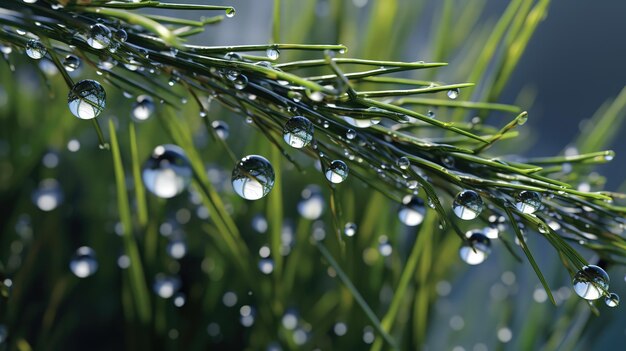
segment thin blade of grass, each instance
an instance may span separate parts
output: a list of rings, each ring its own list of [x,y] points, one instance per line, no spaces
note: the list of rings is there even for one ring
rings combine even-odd
[[[600,150],[608,147],[613,140],[619,136],[620,126],[623,122],[626,115],[626,86],[621,91],[605,112],[599,115],[594,115],[592,119],[588,122],[584,132],[580,134],[575,144],[578,148],[579,152],[583,153],[592,152],[596,150]]]
[[[414,245],[401,273],[400,279],[396,288],[389,308],[381,322],[381,326],[386,332],[390,332],[393,326],[410,283],[416,272],[420,256],[426,245],[431,246],[425,242],[430,241],[433,230],[435,216],[432,215],[432,212],[428,212],[422,223],[417,235]],[[371,349],[373,351],[381,350],[382,346],[382,339],[377,339]]]
[[[551,302],[556,306],[556,302],[554,298],[550,288],[534,258],[530,250],[527,245],[524,237],[520,230],[516,220],[513,215],[510,209],[504,204],[502,207],[506,213],[508,218],[515,233],[518,239],[519,244],[536,274],[545,290]]]
[[[342,269],[325,246],[321,242],[317,241],[316,244],[320,252],[337,273],[337,275],[348,289],[354,298],[363,310],[366,315],[380,334],[391,347],[396,350],[398,349],[397,343],[383,328],[379,319],[356,288],[349,278]]]
[[[142,183],[140,165],[138,155],[137,140],[135,126],[134,122],[131,122],[129,126],[130,142],[133,178],[134,182],[134,187],[137,206],[137,216],[140,227],[144,229],[147,224],[148,220],[148,214],[147,207],[145,190]]]
[[[120,150],[114,125],[112,120],[109,120],[109,126],[111,142],[111,147],[114,169],[117,194],[119,216],[124,229],[122,237],[125,250],[130,259],[129,274],[129,280],[138,318],[142,324],[148,324],[151,319],[150,297],[138,248],[133,233],[130,208],[126,185],[126,180],[121,157]]]

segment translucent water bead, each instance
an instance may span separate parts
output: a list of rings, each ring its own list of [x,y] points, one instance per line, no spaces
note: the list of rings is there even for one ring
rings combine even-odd
[[[416,226],[422,223],[426,212],[426,209],[424,201],[418,197],[409,195],[406,195],[402,201],[403,205],[398,212],[398,216],[401,222],[408,226]]]
[[[70,110],[73,115],[81,119],[91,119],[96,117],[104,110],[106,103],[106,94],[104,88],[96,81],[87,79],[80,81],[74,85],[68,94],[68,105]]]
[[[298,204],[297,207],[299,214],[304,218],[310,220],[316,220],[323,214],[325,201],[320,188],[315,185],[309,185],[302,191],[301,195],[302,199]]]
[[[460,247],[459,254],[463,261],[470,265],[477,265],[485,261],[489,255],[491,251],[491,244],[490,240],[486,235],[479,231],[473,231],[468,233],[468,243]]]
[[[211,125],[216,134],[220,139],[225,140],[228,138],[229,134],[229,125],[225,122],[221,120],[216,120],[211,123]]]
[[[231,179],[233,188],[238,195],[247,200],[257,200],[267,195],[273,187],[275,179],[275,174],[272,166],[270,162],[262,156],[254,155],[248,155],[240,160],[233,170]]]
[[[619,295],[615,293],[610,293],[609,295],[605,297],[605,302],[606,306],[611,307],[616,307],[619,305],[620,299]]]
[[[295,148],[302,148],[308,145],[312,141],[313,137],[314,127],[312,123],[305,117],[301,116],[295,116],[288,120],[283,129],[283,137],[286,143]]]
[[[133,105],[131,115],[134,120],[140,122],[144,121],[150,118],[153,113],[154,113],[155,109],[155,105],[152,98],[146,95],[141,95],[137,97],[136,101]]]
[[[160,297],[165,299],[169,299],[177,293],[180,288],[181,283],[180,279],[176,276],[169,276],[161,273],[156,275],[153,285],[153,291]]]
[[[46,55],[47,51],[46,47],[38,40],[32,39],[27,42],[26,47],[26,55],[33,59],[38,60],[42,58]]]
[[[81,59],[74,55],[67,55],[64,60],[63,63],[64,68],[69,72],[73,72],[79,68],[81,63]]]
[[[97,49],[102,49],[106,48],[111,44],[112,34],[110,29],[101,23],[98,23],[91,26],[88,35],[87,42],[92,48]]]
[[[41,181],[37,189],[33,191],[32,198],[33,203],[41,210],[46,212],[51,211],[57,208],[63,201],[63,194],[62,190],[58,181],[52,178],[48,178]]]
[[[98,263],[95,255],[95,251],[89,247],[84,246],[79,248],[78,248],[70,262],[70,269],[73,273],[75,275],[80,278],[85,278],[92,275],[97,271],[98,267]]]
[[[476,218],[480,214],[482,210],[484,205],[482,200],[480,196],[475,191],[471,190],[463,190],[457,194],[454,200],[453,205],[453,210],[456,215],[461,219],[466,220],[471,220]]]
[[[576,294],[585,299],[590,300],[596,300],[604,296],[609,287],[610,280],[608,274],[600,267],[593,265],[584,266],[584,267],[576,273],[572,281],[573,287]]]
[[[517,194],[516,198],[516,202],[515,204],[517,209],[521,212],[527,214],[532,214],[541,208],[542,204],[541,194],[533,191],[522,191]]]
[[[186,189],[190,182],[192,177],[192,170],[188,159],[183,150],[179,146],[169,144],[157,146],[150,157],[144,162],[142,170],[142,179],[146,188],[155,195],[162,198],[171,198],[181,193]]]
[[[325,173],[326,179],[332,183],[337,184],[343,182],[347,178],[348,174],[348,167],[343,161],[339,160],[335,160],[330,163]]]

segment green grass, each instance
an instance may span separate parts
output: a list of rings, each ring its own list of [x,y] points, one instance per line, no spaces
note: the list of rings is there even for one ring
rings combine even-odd
[[[83,349],[85,344],[96,349],[266,349],[275,344],[284,349],[438,349],[483,342],[491,349],[564,349],[593,346],[596,325],[610,324],[612,313],[599,302],[590,306],[574,296],[565,301],[561,288],[571,286],[571,274],[598,257],[608,264],[612,278],[626,260],[626,242],[618,231],[625,209],[622,196],[602,190],[603,178],[592,175],[593,168],[612,160],[611,144],[624,117],[624,91],[601,107],[575,142],[580,154],[513,160],[498,156],[507,148],[520,147],[527,107],[500,103],[499,98],[549,8],[549,1],[511,1],[499,15],[484,19],[485,0],[474,6],[457,1],[429,2],[375,0],[359,11],[352,2],[331,3],[328,17],[315,17],[318,1],[275,2],[267,44],[212,46],[187,44],[188,37],[217,22],[238,20],[213,15],[229,6],[162,4],[158,2],[72,5],[55,12],[15,0],[0,4],[0,24],[20,27],[43,38],[52,62],[63,74],[45,75],[22,52],[27,38],[12,31],[0,31],[0,45],[11,43],[14,52],[0,66],[0,95],[5,90],[9,99],[0,108],[0,326],[6,326],[8,339],[0,341],[0,350]],[[172,143],[184,149],[193,173],[191,187],[173,199],[159,199],[144,188],[140,168],[155,146]],[[100,16],[121,21],[134,46],[123,44],[112,56],[121,63],[115,68],[97,68],[104,54],[56,26],[56,22],[85,27]],[[246,202],[231,191],[230,172],[240,158],[252,153],[265,156],[273,165],[277,182],[267,198]],[[101,81],[107,92],[107,110],[92,122],[74,119],[66,108],[66,89],[84,77]],[[495,225],[488,215],[505,218],[491,257],[480,267],[468,269],[458,257],[459,246],[467,242],[465,231]],[[282,141],[282,125],[293,114],[304,114],[315,124],[315,148],[291,149]],[[491,207],[473,222],[459,221],[451,211],[452,197],[462,188],[476,189]],[[396,215],[403,196],[411,193],[406,180],[419,182],[417,193],[428,205],[425,220],[418,228],[403,226]],[[43,212],[30,200],[34,189],[47,177],[60,181],[64,199],[54,211]],[[79,280],[67,267],[75,249],[86,244],[96,251],[100,269],[92,276]],[[414,24],[432,17],[427,56],[402,62]],[[323,216],[312,221],[298,212],[301,190],[310,184],[319,184],[325,201]],[[158,273],[179,277],[185,302],[181,307],[150,290]],[[534,216],[518,212],[511,202],[520,189],[544,193],[546,210]],[[129,118],[132,103],[121,94],[154,96],[157,111],[143,124]],[[324,168],[332,159],[344,159],[350,166],[349,180],[333,186],[324,180]],[[345,137],[348,128],[343,115],[358,119],[381,118],[380,124],[357,130],[357,140]],[[83,63],[83,73],[74,76],[64,71],[61,60],[70,51],[73,44]],[[220,74],[235,69],[248,77],[249,85],[240,91]],[[183,258],[173,258],[167,249],[176,237],[184,240],[187,252]],[[464,330],[450,330],[448,305],[466,320]],[[267,275],[259,270],[260,251],[269,249],[273,270]],[[280,58],[269,67],[257,64],[268,49],[280,49]],[[218,119],[228,122],[231,135],[223,141],[210,124]],[[498,340],[496,331],[509,325],[515,338],[508,344]],[[503,271],[514,271],[518,283],[510,286],[497,280]],[[552,304],[533,303],[533,291],[542,287]],[[123,65],[131,54],[146,70],[132,71]],[[347,221],[357,224],[357,235],[348,238],[342,231]],[[386,257],[379,248],[383,235],[392,244],[392,253]],[[510,296],[500,300],[491,295],[500,283]],[[406,156],[416,168],[400,169],[396,159]],[[497,127],[470,121],[475,115],[496,121]],[[41,162],[50,153],[58,158],[58,165],[50,167]],[[69,151],[66,144],[74,138],[80,142],[80,151]],[[459,99],[447,99],[445,92],[461,88]],[[192,19],[176,17],[179,9],[192,10]],[[164,10],[157,15],[134,10],[141,7]],[[128,256],[129,267],[118,267],[121,254]],[[592,215],[576,214],[569,209],[592,209]],[[224,58],[230,51],[242,54],[242,60]],[[460,58],[475,65],[445,65]],[[26,10],[38,15],[41,26],[34,24]],[[593,191],[581,191],[576,185],[588,182]],[[267,224],[264,231],[252,224],[260,219]],[[600,311],[600,319],[592,321],[589,313]],[[542,320],[538,323],[519,323],[518,319]],[[555,219],[563,229],[547,227]],[[475,312],[478,304],[486,306],[479,316]],[[234,306],[224,298],[236,294]]]

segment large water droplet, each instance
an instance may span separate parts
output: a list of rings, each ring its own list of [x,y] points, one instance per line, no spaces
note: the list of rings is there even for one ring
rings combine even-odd
[[[145,120],[149,119],[155,110],[155,105],[152,98],[147,95],[141,95],[137,97],[136,101],[133,105],[131,115],[134,120],[140,122],[147,121]]]
[[[344,229],[344,233],[346,236],[351,237],[355,235],[357,230],[357,226],[356,224],[352,222],[349,222],[345,224]]]
[[[115,33],[114,35],[115,39],[121,42],[126,42],[128,37],[128,36],[127,32],[123,29],[118,29]]]
[[[615,293],[610,293],[609,295],[605,297],[605,302],[606,306],[611,307],[616,307],[619,305],[620,299],[619,295]]]
[[[403,204],[398,213],[399,218],[401,222],[408,226],[416,226],[422,223],[426,212],[424,201],[418,197],[409,195],[407,195],[402,199]]]
[[[211,123],[211,125],[214,130],[216,134],[220,139],[225,140],[228,138],[229,134],[229,125],[225,122],[221,120],[216,120]]]
[[[34,191],[32,195],[32,199],[34,203],[40,210],[45,211],[51,211],[55,209],[62,203],[63,199],[63,193],[59,184],[55,179],[49,178],[50,179],[45,179],[40,182],[38,188]]]
[[[225,11],[226,16],[230,18],[234,17],[236,13],[236,11],[235,9],[231,7],[232,8],[227,8]]]
[[[69,266],[74,275],[80,278],[85,278],[92,275],[97,271],[98,267],[98,263],[95,255],[95,251],[89,247],[85,246],[78,248],[70,262]]]
[[[241,159],[233,170],[231,179],[233,188],[238,195],[247,200],[257,200],[267,195],[271,190],[274,184],[275,176],[273,168],[270,162],[262,156],[254,155],[250,155]]]
[[[98,23],[91,26],[89,32],[87,42],[92,48],[97,49],[103,49],[108,47],[111,43],[112,34],[109,28],[104,25],[100,23]]]
[[[103,87],[97,81],[91,80],[82,80],[74,85],[68,94],[68,105],[72,114],[81,119],[91,119],[96,117],[104,110],[106,103],[106,93]]]
[[[142,178],[145,186],[150,192],[159,197],[164,198],[171,198],[181,193],[186,189],[190,182],[192,177],[192,170],[189,162],[183,150],[179,146],[168,144],[156,147],[150,157],[144,162],[142,170]]]
[[[81,61],[79,60],[81,59],[74,55],[67,55],[64,60],[63,63],[64,68],[69,72],[73,72],[79,68]]]
[[[447,95],[450,99],[455,99],[459,96],[460,92],[458,88],[456,88],[448,90]]]
[[[541,208],[542,204],[541,195],[534,191],[520,191],[516,196],[516,208],[521,212],[526,214],[530,214],[534,213]]]
[[[184,257],[186,255],[187,251],[187,246],[185,241],[181,238],[175,238],[170,241],[167,245],[166,250],[169,256],[175,259],[180,259]]]
[[[380,118],[364,119],[356,119],[352,117],[346,116],[342,118],[349,124],[357,128],[368,128],[379,123],[380,123]]]
[[[167,299],[173,296],[179,289],[181,284],[180,279],[176,276],[169,276],[162,274],[157,274],[153,286],[153,290],[158,296],[162,298]]]
[[[610,280],[608,274],[600,267],[593,265],[584,266],[584,267],[576,273],[572,281],[573,287],[576,294],[585,299],[590,300],[595,300],[600,298],[605,295],[605,293],[608,289]]]
[[[314,127],[312,123],[305,117],[301,116],[295,116],[288,120],[283,129],[283,137],[286,143],[295,148],[302,148],[308,145],[312,141],[313,137]]]
[[[33,59],[38,60],[42,58],[46,55],[47,51],[46,47],[38,40],[32,39],[27,42],[26,47],[26,53],[29,57]]]
[[[242,90],[246,88],[248,84],[248,79],[245,75],[241,74],[239,74],[231,81],[233,82],[233,86],[238,90]]]
[[[278,49],[274,48],[268,48],[266,51],[266,56],[271,60],[276,60],[278,59],[280,55],[280,51]]]
[[[327,180],[333,183],[337,184],[343,182],[347,178],[348,174],[348,167],[343,161],[339,160],[335,160],[330,163],[325,173]]]
[[[482,232],[478,231],[473,232],[469,233],[468,243],[463,245],[459,250],[459,254],[462,260],[468,264],[473,265],[477,265],[483,262],[488,256],[491,250],[490,247],[490,240]]]
[[[356,136],[357,134],[355,133],[357,132],[352,129],[348,129],[346,132],[346,138],[349,140],[353,140]]]
[[[453,210],[456,215],[461,219],[466,220],[471,220],[476,218],[481,212],[483,208],[483,202],[480,196],[475,191],[471,190],[463,190],[457,194],[454,200],[453,205]]]
[[[410,161],[407,157],[403,156],[399,158],[398,157],[397,163],[398,167],[403,170],[405,170],[409,168],[411,164]]]
[[[302,192],[302,199],[297,206],[299,214],[304,218],[310,220],[316,220],[323,214],[325,201],[322,195],[321,190],[318,186],[310,185],[305,188]]]

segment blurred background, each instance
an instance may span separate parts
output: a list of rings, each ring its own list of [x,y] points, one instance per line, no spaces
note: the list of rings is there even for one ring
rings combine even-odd
[[[301,158],[310,171],[303,177],[283,162],[282,187],[285,216],[280,224],[272,223],[266,202],[244,202],[230,191],[231,165],[196,118],[189,118],[195,144],[207,166],[207,174],[216,186],[265,277],[254,296],[233,268],[237,257],[225,257],[212,236],[209,216],[194,190],[168,201],[148,196],[150,216],[147,226],[137,233],[154,318],[149,325],[138,325],[128,317],[128,257],[122,246],[110,153],[99,151],[92,127],[68,115],[63,82],[57,77],[51,80],[51,90],[31,66],[14,53],[15,73],[0,67],[0,272],[8,297],[0,300],[0,349],[26,349],[21,339],[35,349],[135,349],[146,343],[155,349],[363,349],[371,347],[376,332],[308,239],[312,231],[333,236],[332,220],[326,204],[319,219],[304,218],[297,208],[308,197],[299,195],[313,183],[325,188],[319,191],[328,198],[324,180],[307,158]],[[590,316],[589,308],[571,292],[571,280],[550,246],[532,232],[529,244],[555,293],[558,307],[552,305],[529,264],[517,262],[500,243],[493,243],[493,253],[483,265],[469,267],[457,257],[458,241],[442,239],[419,267],[431,267],[433,272],[409,290],[396,323],[405,348],[464,351],[550,349],[603,350],[626,338],[626,316],[621,308],[602,308],[600,317]],[[620,44],[626,31],[626,2],[616,0],[599,2],[552,2],[495,101],[516,104],[529,111],[529,122],[520,128],[520,137],[492,151],[496,153],[549,156],[561,153],[584,131],[585,124],[604,103],[612,101],[626,85],[625,50]],[[345,56],[398,61],[444,61],[451,65],[423,74],[426,78],[450,83],[469,81],[476,59],[509,3],[495,0],[460,1],[284,0],[280,42],[316,44],[341,42],[350,48]],[[395,205],[375,197],[357,181],[343,188],[344,217],[359,225],[345,269],[379,317],[387,311],[402,267],[416,238],[416,230],[398,223]],[[236,6],[236,16],[208,28],[190,42],[205,45],[258,44],[270,41],[273,1],[216,1],[210,3]],[[239,117],[213,104],[210,114],[230,126],[226,142],[238,156],[270,150],[268,143]],[[107,85],[107,107],[100,120],[103,127],[111,119],[118,128],[124,162],[130,175],[128,130],[132,100]],[[607,146],[618,153],[612,162],[596,170],[607,177],[606,189],[624,191],[626,167],[625,125],[616,124],[614,140]],[[286,271],[293,275],[289,288],[276,295],[272,274],[275,262],[267,261],[268,233],[277,225],[282,232]],[[145,160],[156,145],[172,142],[154,117],[137,125],[139,157]],[[91,246],[97,254],[97,272],[81,280],[68,268],[78,246]],[[471,98],[486,98],[498,83],[488,69]],[[624,268],[613,268],[611,290],[626,296]],[[52,191],[55,202],[51,209],[42,209],[37,199],[42,190]],[[511,116],[492,113],[484,121],[499,126],[509,121]],[[432,305],[420,320],[420,305],[412,296],[421,296]],[[264,317],[262,303],[272,304],[280,314]],[[301,53],[283,52],[279,61],[305,58]],[[198,110],[188,104],[180,107],[184,115],[196,117]],[[196,20],[201,14],[188,10],[175,14]],[[75,76],[98,79],[94,72],[86,69]],[[452,111],[440,110],[436,117],[445,120]],[[43,179],[56,179],[57,184],[43,186]],[[441,24],[445,13],[450,16],[443,32]]]

